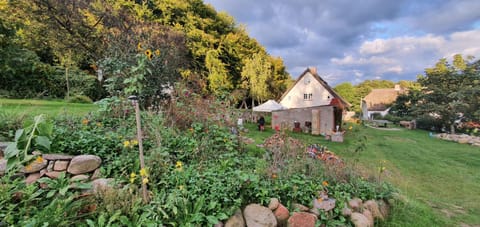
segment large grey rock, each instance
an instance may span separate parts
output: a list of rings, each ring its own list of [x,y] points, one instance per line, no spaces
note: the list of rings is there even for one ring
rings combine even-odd
[[[63,154],[43,154],[43,158],[47,160],[54,160],[52,161],[61,160],[70,160],[74,158],[75,156]]]
[[[224,226],[227,227],[245,227],[245,221],[243,217],[242,211],[239,209],[238,209],[233,216],[230,217],[227,221]]]
[[[81,155],[74,157],[71,161],[67,171],[68,172],[75,175],[80,174],[91,172],[99,167],[102,161],[100,157],[95,155]]]
[[[354,212],[353,214],[352,212],[351,219],[352,223],[356,226],[354,227],[372,227],[369,224],[369,220],[364,215],[360,213]]]
[[[266,207],[256,204],[250,204],[245,208],[243,212],[246,224],[249,227],[273,227],[277,226],[277,222],[276,218],[271,210]]]
[[[33,161],[22,169],[22,172],[25,173],[31,173],[38,172],[47,166],[48,162],[48,161],[40,157]]]
[[[313,214],[305,212],[294,212],[292,216],[288,219],[288,226],[291,227],[315,227],[315,223],[317,219],[317,217]]]

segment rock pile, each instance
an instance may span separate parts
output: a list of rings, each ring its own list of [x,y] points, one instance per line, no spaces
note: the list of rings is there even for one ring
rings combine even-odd
[[[59,177],[63,173],[68,173],[72,180],[81,180],[85,181],[98,179],[100,174],[99,169],[102,162],[101,158],[95,155],[82,155],[74,156],[62,154],[44,154],[39,156],[29,164],[25,166],[20,170],[20,174],[25,175],[25,182],[28,184],[32,184],[42,177],[48,177],[54,179]],[[6,160],[0,160],[0,175],[4,173],[6,166]]]
[[[292,214],[276,197],[271,199],[267,208],[258,204],[251,204],[245,207],[243,211],[239,210],[224,223],[219,223],[215,226],[236,227],[273,227],[278,226],[301,227],[314,227],[322,211],[326,212],[334,209],[336,202],[334,198],[329,198],[325,194],[321,194],[320,198],[314,199],[311,208],[300,204],[293,204],[293,210]],[[342,211],[342,215],[350,219],[356,227],[373,227],[375,218],[381,220],[387,217],[389,209],[388,205],[382,200],[377,201],[373,200],[369,200],[364,202],[361,199],[355,198],[348,202]]]
[[[470,144],[474,146],[479,146],[480,148],[480,137],[477,137],[464,134],[455,134],[439,133],[441,134],[436,134],[435,137],[441,139],[445,140],[452,141],[463,144]]]

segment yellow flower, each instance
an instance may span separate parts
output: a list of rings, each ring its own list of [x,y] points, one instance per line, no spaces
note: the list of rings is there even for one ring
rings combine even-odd
[[[354,128],[351,126],[347,129],[352,130]]]
[[[43,161],[43,157],[42,156],[38,156],[35,161],[35,162],[40,163],[44,162]]]
[[[137,45],[138,50],[143,50],[142,44],[139,42]]]
[[[181,184],[179,187],[180,190],[183,190],[184,188],[183,184],[182,186]]]
[[[83,119],[82,122],[83,125],[87,125],[89,122],[89,120],[87,119]]]
[[[130,175],[130,178],[136,178],[136,175],[133,171]]]
[[[138,140],[134,139],[129,142],[133,145],[132,146],[138,145]]]
[[[145,51],[145,55],[150,59],[152,59],[153,53],[152,55],[152,51],[148,49],[148,50]]]
[[[135,178],[130,178],[130,183],[133,184],[135,180]]]
[[[323,181],[322,184],[324,187],[328,186],[329,185],[328,181]]]
[[[143,184],[147,184],[149,182],[148,178],[144,178],[142,181]]]
[[[155,55],[159,56],[160,54],[160,50],[157,49],[155,52]]]
[[[183,165],[181,161],[177,161],[176,164],[176,168],[180,169],[181,167],[182,169],[182,165]]]
[[[142,168],[140,171],[140,176],[144,177],[148,176],[147,171],[145,168]]]
[[[123,142],[124,149],[125,148],[127,148],[131,146],[130,141],[127,140]]]

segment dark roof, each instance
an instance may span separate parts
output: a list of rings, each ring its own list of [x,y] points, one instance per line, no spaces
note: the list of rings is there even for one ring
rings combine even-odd
[[[389,105],[390,105],[397,100],[398,95],[403,93],[406,91],[403,89],[397,90],[393,88],[389,88],[385,89],[374,89],[363,99],[365,102],[367,106],[367,110],[372,111],[383,111],[387,109]]]
[[[316,69],[314,68],[309,67],[302,73],[291,87],[284,93],[280,99],[280,100],[284,100],[283,99],[290,91],[306,74],[308,72],[313,75],[314,78],[326,89],[336,98],[340,100],[343,105],[343,106],[347,107],[347,108],[351,106],[351,104],[345,100],[330,87],[327,82],[322,79],[318,74]]]

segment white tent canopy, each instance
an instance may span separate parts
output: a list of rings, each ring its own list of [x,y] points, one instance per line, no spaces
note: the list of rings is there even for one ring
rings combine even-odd
[[[262,104],[255,107],[253,107],[253,111],[258,112],[273,112],[271,111],[286,109],[285,107],[273,100],[268,100],[268,101]]]

